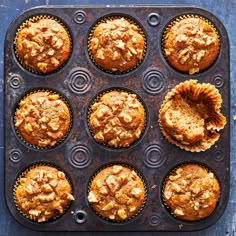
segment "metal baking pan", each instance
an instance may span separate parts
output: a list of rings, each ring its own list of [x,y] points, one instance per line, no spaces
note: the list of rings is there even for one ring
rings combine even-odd
[[[218,18],[206,10],[195,6],[149,5],[142,5],[106,6],[43,6],[30,9],[19,15],[9,27],[5,37],[4,70],[5,126],[4,124],[5,140],[4,144],[5,152],[5,196],[7,205],[14,218],[23,225],[31,229],[41,231],[193,231],[203,229],[215,223],[222,215],[228,203],[230,184],[230,135],[229,124],[230,116],[229,43],[227,33],[223,25]],[[207,82],[215,85],[219,90],[223,98],[222,111],[227,119],[228,123],[220,133],[220,138],[215,145],[205,152],[195,153],[187,152],[169,143],[161,134],[158,122],[158,112],[161,104],[167,92],[177,84],[188,79],[196,79],[200,82]],[[124,88],[139,95],[147,108],[147,125],[144,135],[136,144],[124,149],[111,149],[98,144],[94,141],[89,131],[86,116],[88,105],[93,97],[101,91],[110,88]],[[123,223],[112,223],[102,219],[95,214],[87,201],[87,188],[90,178],[99,167],[111,162],[123,163],[133,166],[142,173],[147,183],[148,196],[146,205],[140,214],[133,219]],[[58,146],[49,150],[39,150],[29,147],[17,137],[14,127],[14,114],[18,101],[30,90],[41,88],[56,90],[68,99],[73,112],[73,123],[69,136]],[[36,223],[25,218],[16,208],[13,197],[13,187],[16,179],[20,172],[32,164],[46,162],[58,166],[68,175],[72,183],[75,200],[61,218],[45,223]],[[221,50],[218,58],[212,66],[203,72],[193,75],[184,74],[175,70],[166,62],[161,49],[161,38],[166,25],[178,15],[197,14],[210,20],[216,27],[219,32],[221,43]],[[87,40],[90,29],[101,18],[109,15],[121,15],[132,19],[142,26],[147,37],[147,51],[144,61],[135,69],[128,73],[120,75],[115,75],[104,72],[97,68],[90,59],[87,50]],[[69,29],[72,35],[73,49],[70,59],[63,68],[56,72],[48,75],[37,75],[28,71],[22,67],[15,56],[14,47],[14,37],[20,24],[28,18],[40,14],[52,15],[60,19]],[[221,188],[221,197],[214,212],[208,218],[195,222],[186,222],[173,217],[163,204],[161,191],[163,181],[168,172],[177,165],[188,162],[194,162],[205,165],[213,171],[219,180]]]

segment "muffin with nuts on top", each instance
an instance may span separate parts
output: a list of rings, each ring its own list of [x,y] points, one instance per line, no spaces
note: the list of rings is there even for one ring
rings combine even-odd
[[[63,214],[70,203],[74,198],[72,194],[72,190],[71,186],[64,173],[56,168],[51,166],[45,165],[38,165],[28,169],[17,179],[14,190],[14,194],[15,202],[18,208],[23,215],[28,218],[34,221],[41,222],[45,222],[58,217]]]
[[[89,53],[93,61],[102,69],[108,72],[115,73],[124,73],[134,68],[143,60],[146,49],[146,40],[143,32],[140,27],[136,25],[133,21],[121,17],[119,18],[107,18],[95,25],[89,37],[88,43],[88,47]]]
[[[136,171],[128,167],[120,165],[113,165],[105,168],[98,172],[92,180],[90,184],[87,198],[89,202],[92,206],[98,215],[108,220],[116,221],[116,222],[129,220],[136,215],[143,208],[146,198],[146,190],[144,182],[140,176],[136,172]]]
[[[20,102],[15,113],[15,127],[18,134],[25,142],[35,147],[40,148],[50,148],[54,146],[65,138],[70,128],[71,122],[71,116],[68,104],[66,102],[60,95],[54,92],[50,91],[35,91],[25,96]]]
[[[31,71],[42,74],[46,74],[55,71],[63,65],[68,59],[70,55],[71,51],[71,39],[68,32],[62,24],[58,20],[52,19],[48,17],[36,17],[28,20],[20,26],[16,35],[15,40],[15,46],[16,54],[20,61],[22,65]]]
[[[135,94],[130,93],[122,91],[118,91],[114,90],[114,91],[107,92],[97,98],[93,104],[91,105],[88,117],[89,121],[89,127],[93,135],[94,139],[98,142],[108,146],[117,148],[130,146],[134,142],[140,138],[144,130],[146,121],[146,115],[144,107]]]
[[[179,167],[170,173],[165,181],[163,188],[163,196],[164,202],[175,216],[180,219],[188,221],[196,221],[208,217],[215,209],[220,196],[220,187],[218,181],[212,172],[201,166],[197,164],[186,164]]]
[[[188,16],[183,16],[176,19],[168,26],[164,33],[163,38],[163,48],[164,54],[170,64],[177,70],[191,74],[197,73],[209,67],[216,59],[219,53],[220,46],[220,42],[219,38],[218,33],[212,24],[204,18],[199,16],[195,16],[187,15]]]

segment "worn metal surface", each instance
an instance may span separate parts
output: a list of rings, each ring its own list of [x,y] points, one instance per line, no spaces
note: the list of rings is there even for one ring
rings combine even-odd
[[[229,204],[225,212],[218,222],[206,229],[199,232],[192,232],[191,235],[235,235],[236,221],[236,217],[235,213],[236,209],[235,178],[235,150],[234,145],[231,145],[231,183]],[[3,188],[4,184],[3,169],[4,171],[3,144],[3,136],[1,131],[0,141],[1,141],[1,170],[2,191],[0,191],[0,213],[1,220],[0,235],[45,235],[45,232],[34,232],[17,223],[10,214],[6,206],[4,199]],[[224,2],[218,1],[207,2],[199,1],[195,1],[190,3],[192,4],[205,7],[218,17],[223,23],[225,25],[229,35],[231,48],[231,56],[235,51],[235,33],[233,30],[233,22],[235,22],[235,17],[233,13],[236,8],[236,3],[233,1]],[[22,10],[27,9],[33,6],[45,4],[61,4],[60,1],[21,1],[17,2],[1,1],[0,7],[0,14],[3,15],[4,22],[2,30],[3,31],[0,36],[4,42],[4,35],[11,22]],[[221,164],[217,165],[213,164],[223,179],[222,184],[223,188],[228,187],[227,178],[224,179],[224,173],[227,173],[227,163],[220,162]],[[231,125],[232,132],[231,133],[231,144],[236,141],[233,136],[234,132],[234,125],[232,117],[235,111],[233,106],[235,99],[234,93],[232,93],[231,100],[231,107],[232,107],[230,116],[228,120],[228,125]],[[123,234],[164,235],[170,235],[174,234],[179,235],[185,234],[187,235],[190,233],[169,233],[157,232],[153,233],[149,232],[141,233],[130,233],[132,232]],[[223,61],[223,64],[219,65],[219,68],[215,68],[215,72],[220,73],[222,78],[229,75],[223,73],[225,70]],[[231,80],[231,91],[233,91],[235,86],[234,82],[235,70],[233,66],[231,66],[231,72],[230,76]],[[214,161],[215,155],[213,151],[207,152],[208,156],[203,158],[205,160],[212,158],[212,160],[208,162],[210,166]],[[85,1],[75,2],[77,1],[67,1],[67,4],[95,4],[95,2]],[[164,2],[158,2],[158,4],[163,3],[164,4],[170,3],[174,4],[178,2],[178,4],[191,4],[187,1],[166,1]],[[91,151],[95,154],[100,153],[100,155],[107,154],[107,152],[100,148]],[[74,66],[85,67],[85,61],[78,59]],[[142,229],[142,225],[140,225],[135,228],[130,229],[128,225],[122,229],[128,231],[133,230],[133,231]],[[146,220],[147,215],[143,215],[140,221],[141,224],[145,224],[144,229],[147,229]],[[224,100],[227,100],[228,91],[227,88],[223,87]],[[171,154],[175,156],[183,154],[184,153],[175,148],[175,152]],[[63,229],[63,224],[70,224],[70,222],[58,222],[58,228]],[[167,226],[166,230],[175,230],[176,225]],[[133,85],[129,79],[124,85],[129,87]],[[34,156],[35,153],[23,147],[23,153],[32,152]],[[2,110],[3,102],[3,94],[1,90],[1,102],[0,107]],[[231,64],[235,63],[235,57],[230,56]],[[90,66],[92,73],[96,73],[96,69],[91,65]],[[109,84],[109,76],[105,75],[106,84]],[[63,92],[68,95],[66,87],[67,85],[64,83],[63,87],[65,87]],[[140,168],[145,172],[145,166],[140,165],[144,163],[139,163]],[[155,171],[152,170],[147,174],[155,176]],[[178,77],[170,85],[174,84],[182,78]],[[3,45],[1,48],[2,57],[1,64],[3,64]],[[3,132],[3,117],[1,117],[1,128]],[[228,149],[221,146],[222,151],[228,152]],[[100,4],[109,4],[111,2],[101,1]],[[19,171],[22,166],[18,165],[15,171]],[[130,4],[130,2],[120,2],[119,0],[119,4]],[[145,95],[146,92],[142,89],[141,96]],[[78,144],[82,140],[77,141],[75,136],[75,144]],[[96,235],[110,234],[102,232],[103,233],[96,233]],[[1,73],[3,77],[3,65],[1,65]],[[226,140],[228,135],[228,131],[224,133]],[[167,149],[172,147],[167,145],[165,152],[168,153]],[[62,154],[64,151],[65,146],[61,146]],[[11,176],[9,179],[7,183],[12,183]],[[75,168],[71,165],[68,169],[69,170]],[[119,157],[119,154],[115,154],[118,161]],[[149,62],[145,61],[146,65],[150,66]],[[138,71],[132,73],[138,76]],[[135,154],[135,148],[130,151]],[[66,232],[65,235],[75,234]],[[143,3],[135,1],[137,5]],[[229,107],[224,107],[225,111],[229,109]],[[2,77],[1,83],[2,85],[4,79]],[[73,150],[73,147],[65,147]],[[144,2],[146,4],[155,2]],[[149,185],[153,184],[151,179]],[[157,67],[154,61],[153,66]],[[151,134],[148,136],[151,141]],[[73,223],[77,228],[78,224]],[[227,102],[225,106],[230,106]],[[52,160],[49,154],[44,154],[47,155]],[[81,171],[79,167],[76,171]],[[219,168],[223,168],[221,173]],[[66,226],[63,230],[68,230]],[[62,235],[62,233],[57,233],[57,235]],[[77,89],[76,87],[72,87],[72,89]],[[90,164],[96,166],[96,163]],[[90,227],[85,230],[89,231]],[[114,1],[114,5],[118,3]],[[210,81],[210,77],[206,79]],[[12,93],[12,97],[14,97],[14,93]],[[222,139],[221,145],[224,143]],[[225,179],[227,183],[223,183]],[[77,209],[81,209],[80,205]],[[198,228],[201,228],[200,223]],[[118,82],[116,86],[120,85]],[[80,234],[86,234],[81,232],[80,232]],[[223,202],[220,203],[224,206]],[[96,222],[92,221],[91,224]],[[56,81],[59,78],[55,78]],[[150,99],[151,101],[151,96],[149,95]],[[197,160],[197,157],[193,158]],[[77,208],[73,208],[75,211]],[[161,221],[162,219],[162,213],[161,215]],[[180,228],[184,230],[182,226]],[[191,230],[191,227],[187,229]],[[54,233],[50,233],[52,236]],[[11,188],[10,184],[8,187]],[[151,227],[149,230],[152,231]],[[158,108],[157,106],[154,110]],[[7,201],[12,201],[8,199]],[[170,168],[170,166],[166,165]]]

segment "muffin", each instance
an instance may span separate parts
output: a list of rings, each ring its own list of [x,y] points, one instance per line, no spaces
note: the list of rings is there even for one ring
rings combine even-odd
[[[204,151],[210,148],[220,137],[219,130],[223,129],[226,123],[226,119],[220,111],[222,100],[220,93],[214,86],[208,83],[197,83],[197,80],[188,80],[177,85],[166,95],[159,112],[159,121],[162,133],[170,143],[174,144],[183,149],[194,152]]]
[[[171,173],[166,180],[163,189],[163,196],[165,204],[171,209],[171,211],[177,218],[188,221],[196,221],[205,218],[211,214],[214,210],[219,199],[220,195],[220,187],[218,182],[216,178],[212,172],[201,166],[196,164],[187,164],[177,168],[173,171]]]
[[[165,56],[170,64],[177,70],[191,74],[193,74],[203,70],[209,67],[216,59],[218,55],[220,47],[220,42],[219,38],[218,33],[212,24],[204,18],[196,16],[192,16],[188,15],[188,16],[178,18],[173,22],[169,25],[164,33],[163,42],[163,47]]]
[[[111,91],[105,93],[100,97],[95,100],[97,101],[93,103],[90,109],[89,120],[89,126],[93,135],[95,140],[98,142],[108,146],[118,148],[123,147],[127,147],[135,141],[139,139],[144,129],[146,121],[146,116],[144,107],[135,94],[130,93],[122,91]]]
[[[49,18],[41,18],[39,17],[37,18],[30,19],[20,27],[16,35],[15,42],[16,54],[20,61],[26,68],[38,73],[42,74],[46,74],[54,71],[61,67],[68,59],[70,55],[71,49],[71,40],[69,35],[67,31],[63,25],[57,20]]]
[[[70,203],[74,198],[72,194],[72,189],[70,184],[66,178],[65,174],[54,167],[49,166],[45,165],[39,165],[29,169],[29,170],[25,172],[18,178],[15,186],[14,193],[15,202],[18,208],[23,215],[28,218],[34,221],[41,222],[45,222],[58,217],[63,214]]]
[[[128,167],[120,165],[114,165],[105,168],[96,174],[91,183],[89,187],[89,192],[87,198],[89,202],[92,206],[98,215],[108,220],[116,221],[116,222],[129,220],[137,214],[141,210],[144,205],[146,196],[146,191],[143,180],[139,177],[135,171]]]
[[[106,19],[96,25],[92,31],[90,35],[88,43],[88,47],[89,53],[93,61],[101,68],[106,71],[114,73],[122,73],[127,72],[132,69],[136,67],[142,60],[144,56],[146,44],[144,34],[142,30],[133,22],[122,17],[118,18]]]
[[[21,100],[15,113],[15,127],[18,134],[25,142],[39,148],[49,148],[54,146],[65,138],[70,128],[71,121],[70,112],[68,105],[60,95],[54,92],[50,91],[36,91],[29,94]]]

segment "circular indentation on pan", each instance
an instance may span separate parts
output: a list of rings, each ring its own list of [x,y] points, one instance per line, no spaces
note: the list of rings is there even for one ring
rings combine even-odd
[[[224,80],[221,75],[216,75],[218,76],[213,77],[212,82],[213,80],[213,84],[216,86],[214,87],[221,88],[224,86]]]
[[[165,162],[167,158],[167,156],[164,152],[164,151],[160,145],[156,144],[153,144],[149,146],[144,150],[144,161],[145,165],[151,168],[157,168],[163,165]]]
[[[85,211],[81,210],[77,210],[74,214],[74,219],[76,223],[81,224],[85,223],[87,220],[87,213]]]
[[[83,68],[75,68],[70,72],[69,77],[69,87],[71,91],[77,94],[83,94],[87,92],[91,87],[92,85],[92,80],[91,75],[88,70],[87,70]]]
[[[145,73],[142,79],[142,84],[144,89],[148,92],[152,94],[157,94],[161,92],[165,87],[165,78],[163,74],[159,70],[155,69],[152,69]]]
[[[82,145],[75,145],[69,152],[69,160],[72,165],[77,168],[82,168],[86,167],[90,164],[91,160],[91,154],[89,150],[86,146]]]
[[[112,87],[103,90],[97,93],[91,100],[87,109],[87,129],[89,133],[89,134],[96,143],[97,144],[106,149],[116,151],[120,151],[127,150],[134,147],[135,146],[139,143],[140,143],[144,136],[145,136],[149,122],[149,116],[148,109],[142,98],[135,92],[127,88],[119,87]],[[104,95],[108,93],[114,91],[123,92],[125,93],[132,94],[136,95],[136,99],[140,102],[144,109],[145,118],[144,122],[144,126],[142,131],[138,138],[133,140],[128,146],[120,146],[116,147],[115,145],[110,145],[107,143],[111,140],[109,140],[105,143],[106,142],[100,142],[95,140],[93,131],[92,130],[90,126],[90,118],[92,111],[92,106],[96,103],[98,103],[100,98]],[[116,125],[112,125],[112,128],[120,126],[115,124]],[[119,113],[114,109],[116,115],[117,117]],[[114,117],[116,118],[114,114]],[[133,131],[134,133],[134,128]],[[115,138],[117,137],[112,137]]]
[[[223,161],[225,157],[225,153],[221,150],[216,150],[215,152],[214,150],[214,155],[215,161],[219,162]]]
[[[79,10],[75,12],[73,18],[74,22],[78,24],[82,24],[86,21],[87,15],[84,11],[80,10]]]
[[[149,221],[150,225],[155,226],[159,225],[161,220],[161,217],[157,214],[152,214],[149,219]]]
[[[157,13],[150,13],[147,18],[147,21],[149,25],[154,27],[160,24],[161,20],[161,18],[159,14]]]
[[[10,160],[15,163],[17,163],[21,161],[22,157],[22,152],[18,149],[13,149],[12,151],[11,149],[10,156]]]
[[[23,82],[22,78],[18,75],[12,75],[9,80],[10,87],[14,88],[12,89],[17,89],[21,87],[23,83]]]

